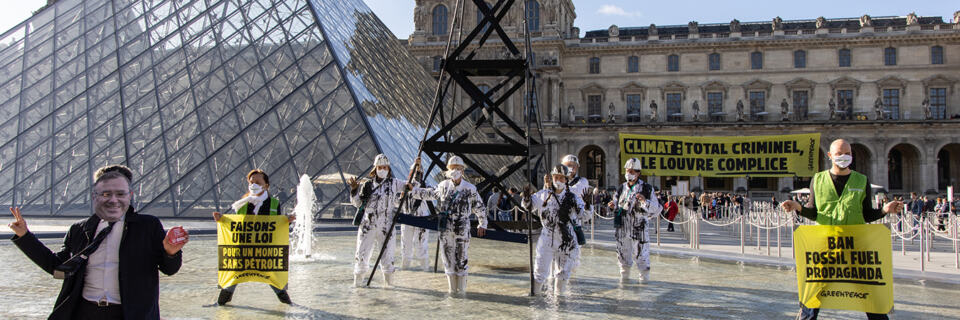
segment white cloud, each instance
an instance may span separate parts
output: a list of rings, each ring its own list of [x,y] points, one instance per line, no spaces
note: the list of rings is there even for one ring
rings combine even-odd
[[[642,12],[628,12],[622,8],[614,5],[605,4],[598,9],[597,13],[604,15],[620,16],[633,17],[637,17],[642,16]]]

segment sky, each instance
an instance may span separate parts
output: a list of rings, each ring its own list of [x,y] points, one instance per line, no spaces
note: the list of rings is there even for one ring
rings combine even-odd
[[[960,2],[953,0],[926,0],[922,1],[882,0],[867,1],[855,0],[803,0],[799,1],[751,0],[724,1],[712,0],[631,1],[627,0],[574,0],[576,15],[575,26],[579,27],[582,34],[590,30],[607,29],[612,23],[622,27],[658,25],[685,25],[690,21],[697,21],[702,24],[711,23],[724,23],[736,18],[742,22],[757,21],[769,21],[778,16],[785,20],[800,19],[813,19],[820,16],[828,18],[857,17],[866,14],[873,16],[903,16],[911,12],[921,16],[942,16],[947,23],[951,20],[955,11],[960,10]],[[406,38],[414,31],[413,20],[414,0],[364,0],[398,38]],[[45,4],[46,0],[2,0],[4,9],[0,11],[0,32],[5,32],[30,16],[32,12]]]

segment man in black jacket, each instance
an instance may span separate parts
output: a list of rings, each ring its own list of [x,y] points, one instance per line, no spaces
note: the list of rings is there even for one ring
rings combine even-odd
[[[181,248],[186,244],[186,238],[176,242],[173,235],[166,235],[160,221],[155,216],[137,214],[130,205],[132,172],[124,166],[108,166],[99,169],[94,176],[93,197],[95,215],[71,225],[60,252],[54,253],[38,240],[28,229],[18,207],[10,209],[16,220],[8,226],[17,234],[12,240],[26,255],[46,272],[65,276],[61,290],[49,319],[159,319],[158,294],[158,270],[168,275],[175,274],[181,266],[182,256]]]

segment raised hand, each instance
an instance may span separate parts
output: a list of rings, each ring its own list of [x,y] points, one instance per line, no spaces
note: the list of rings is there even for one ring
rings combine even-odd
[[[902,212],[903,208],[903,202],[901,201],[893,201],[884,205],[883,210],[884,213],[889,214],[896,214]]]
[[[356,190],[358,188],[359,184],[356,178],[355,177],[351,177],[347,179],[347,182],[352,190]]]
[[[182,226],[174,227],[183,230],[184,241],[178,244],[174,244],[173,241],[175,236],[173,232],[168,232],[163,241],[163,247],[167,254],[171,256],[174,255],[182,249],[189,240],[189,235],[186,229],[183,229]]]
[[[213,212],[212,215],[215,221],[219,221],[222,216],[223,215],[219,212]]]
[[[803,208],[802,207],[799,202],[798,202],[791,200],[786,200],[788,201],[783,201],[780,205],[783,210],[788,212],[792,212],[801,210]]]
[[[23,218],[19,207],[10,207],[10,210],[15,220],[7,226],[19,237],[23,237],[28,231],[27,224]]]

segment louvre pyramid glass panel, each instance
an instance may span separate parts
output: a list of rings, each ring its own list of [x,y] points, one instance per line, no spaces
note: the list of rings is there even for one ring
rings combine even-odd
[[[428,120],[435,82],[360,0],[58,0],[0,36],[0,178],[13,182],[0,185],[0,202],[21,207],[29,215],[89,215],[91,175],[99,166],[121,163],[134,169],[134,205],[144,212],[160,216],[207,216],[212,211],[224,211],[246,191],[245,172],[257,167],[271,174],[271,192],[282,200],[284,211],[292,209],[298,175],[307,174],[314,178],[322,215],[343,216],[347,197],[344,173],[359,174],[369,171],[375,154],[386,153],[396,171],[407,173]]]

